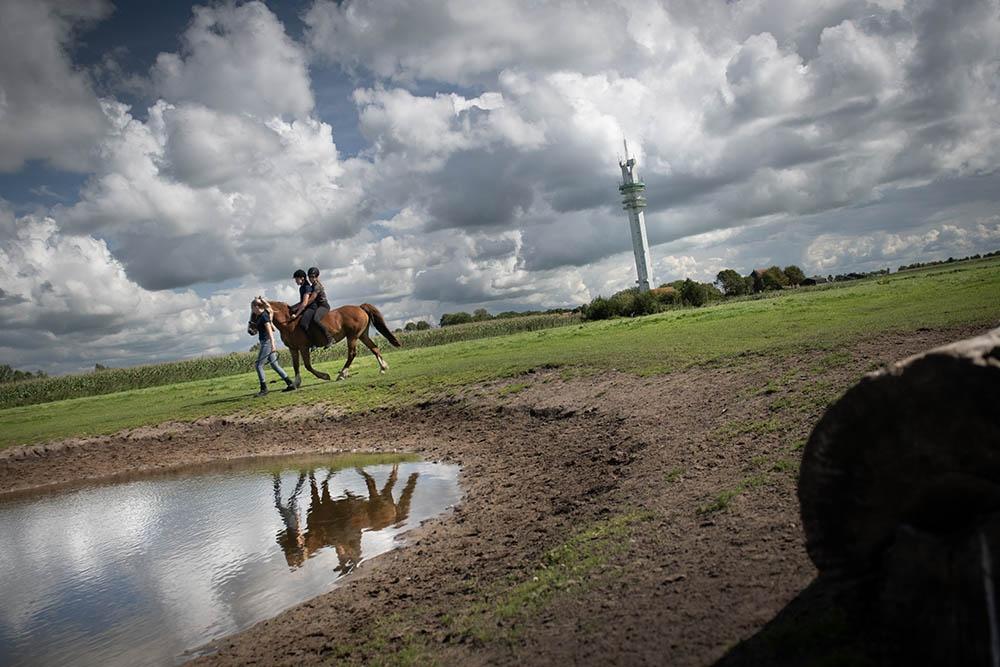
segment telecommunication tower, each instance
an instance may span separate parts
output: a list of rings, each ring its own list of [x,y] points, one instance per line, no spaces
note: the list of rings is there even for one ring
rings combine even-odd
[[[643,211],[647,204],[644,195],[645,186],[643,182],[637,175],[636,160],[628,155],[627,142],[624,142],[625,154],[625,160],[618,160],[622,173],[622,184],[618,187],[622,197],[623,207],[628,216],[638,278],[637,282],[639,291],[648,291],[650,287],[650,270],[651,262]]]

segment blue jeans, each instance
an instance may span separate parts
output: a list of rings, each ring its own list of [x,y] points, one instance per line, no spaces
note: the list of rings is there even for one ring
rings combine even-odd
[[[259,380],[262,385],[266,383],[264,372],[264,367],[265,363],[269,364],[278,374],[281,379],[287,382],[289,379],[287,374],[278,363],[277,358],[277,353],[273,351],[270,340],[260,341],[260,348],[255,368],[259,378]]]

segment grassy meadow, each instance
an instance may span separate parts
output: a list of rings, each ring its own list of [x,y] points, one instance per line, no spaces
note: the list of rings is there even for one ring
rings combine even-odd
[[[110,368],[99,371],[0,384],[0,409],[117,392],[196,380],[202,380],[239,374],[253,368],[257,352],[244,352],[149,365],[121,368]],[[525,331],[532,331],[580,323],[579,314],[545,314],[493,320],[397,334],[406,348],[418,348],[505,335]],[[342,344],[326,349],[314,350],[311,358],[315,363],[346,358],[346,345]],[[376,344],[388,351],[392,347],[377,335],[372,328]],[[291,366],[290,354],[285,350],[281,355],[281,364]],[[247,336],[248,347],[254,339]]]
[[[306,374],[300,391],[255,399],[256,377],[248,362],[245,373],[9,408],[0,410],[0,447],[66,437],[112,433],[123,428],[216,415],[259,412],[291,405],[322,402],[347,410],[410,404],[452,394],[466,385],[520,375],[536,367],[558,367],[567,375],[595,373],[608,369],[640,374],[666,373],[694,365],[740,363],[740,357],[766,355],[779,360],[788,355],[814,350],[835,350],[838,346],[887,333],[967,325],[997,326],[1000,322],[1000,260],[992,259],[905,272],[874,280],[784,291],[771,298],[727,301],[703,308],[674,310],[646,317],[584,323],[423,347],[409,346],[388,356],[390,372],[379,376],[373,356],[364,350],[354,363],[349,381],[324,383]],[[316,366],[334,375],[343,361],[329,360]]]

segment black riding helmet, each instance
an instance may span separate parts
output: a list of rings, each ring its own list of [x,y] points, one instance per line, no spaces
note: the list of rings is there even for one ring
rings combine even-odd
[[[307,276],[306,272],[301,269],[299,269],[294,272],[293,277],[294,278],[301,278],[305,279]]]
[[[308,270],[307,274],[309,278],[318,278],[320,273],[318,268],[316,267],[310,267]]]

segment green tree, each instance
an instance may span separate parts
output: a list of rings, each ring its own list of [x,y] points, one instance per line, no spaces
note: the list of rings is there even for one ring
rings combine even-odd
[[[630,316],[636,316],[652,314],[660,311],[659,302],[655,295],[648,291],[644,291],[634,290],[632,298]]]
[[[668,287],[672,288],[678,292],[680,292],[685,282],[684,280],[676,280],[669,283],[660,284],[660,288],[664,288]]]
[[[492,317],[488,311],[484,308],[479,308],[474,311],[472,315],[472,320],[476,322],[484,321],[492,319]]]
[[[610,299],[599,296],[590,302],[590,304],[584,306],[581,312],[584,320],[598,320],[607,319],[618,316],[620,313],[616,310],[615,305]]]
[[[761,277],[764,290],[779,290],[788,285],[789,280],[779,266],[772,266],[765,271]]]
[[[700,284],[703,286],[708,301],[718,301],[724,298],[723,292],[713,283],[706,282]]]
[[[749,290],[748,289],[747,281],[733,269],[725,269],[717,274],[716,281],[726,296],[737,296],[747,294]]]
[[[34,373],[30,373],[32,372],[13,369],[10,365],[4,364],[0,366],[0,383],[16,382],[33,378],[43,378],[48,376],[43,371],[39,370]]]
[[[785,267],[783,271],[790,285],[799,285],[804,281],[806,277],[802,269],[795,265],[792,265]]]
[[[664,285],[649,291],[651,292],[659,303],[665,305],[674,305],[680,303],[680,295],[677,289],[668,285]]]
[[[421,320],[416,323],[416,330],[421,331],[430,329],[431,325],[427,321]]]
[[[474,321],[472,315],[463,311],[455,313],[447,313],[442,315],[439,324],[441,327],[467,323]]]
[[[690,279],[685,279],[682,284],[680,291],[682,302],[687,305],[698,307],[704,305],[708,299],[707,293],[703,284],[695,282]]]

